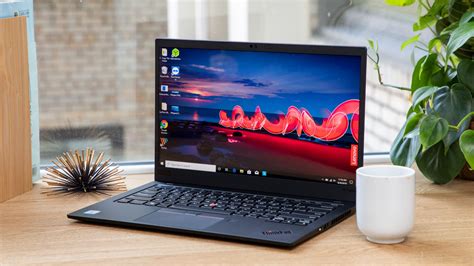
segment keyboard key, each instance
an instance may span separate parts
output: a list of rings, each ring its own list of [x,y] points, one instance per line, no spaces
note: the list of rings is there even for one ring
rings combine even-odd
[[[295,211],[291,213],[292,216],[297,217],[304,217],[302,218],[310,216],[313,213],[299,212]]]
[[[327,212],[334,210],[332,209],[325,208],[315,207],[311,207],[310,210],[314,211],[318,211]]]
[[[303,214],[296,213],[292,213],[290,214],[281,214],[281,216],[286,217],[300,218],[303,219],[311,219],[310,216],[311,215]]]
[[[295,224],[293,225],[307,226],[308,224],[309,223],[305,223],[303,222],[298,221],[292,224]]]
[[[173,205],[168,208],[180,209],[183,210],[188,210],[202,212],[218,214],[228,215],[232,212],[230,212],[223,210],[215,210],[211,208],[212,209],[205,209],[197,207],[186,206],[178,205]]]
[[[307,210],[302,208],[298,208],[293,211],[295,212],[302,213],[306,213],[307,211]]]
[[[321,205],[321,208],[331,210],[331,211],[335,209],[333,206],[323,205]]]
[[[141,193],[154,195],[155,194],[159,191],[156,190],[148,189],[147,190],[141,191]]]
[[[135,193],[134,196],[143,197],[151,197],[149,193],[138,192],[140,193]]]
[[[156,206],[158,207],[167,208],[172,205],[171,203],[161,202],[163,203],[158,203]]]
[[[157,206],[159,203],[158,202],[150,201],[144,204],[147,206]]]
[[[277,217],[273,217],[275,218],[269,220],[269,221],[276,222],[281,222],[285,221],[285,218],[278,216]]]
[[[147,201],[152,199],[152,197],[145,197],[133,195],[126,197],[133,200],[142,200]]]
[[[258,218],[264,220],[269,220],[274,218],[274,216],[270,216],[262,215],[263,216],[259,216]]]
[[[131,200],[133,201],[128,202],[132,204],[142,205],[147,202],[144,200]]]
[[[129,203],[127,202],[131,201],[131,199],[125,198],[119,200],[116,202],[123,203]]]

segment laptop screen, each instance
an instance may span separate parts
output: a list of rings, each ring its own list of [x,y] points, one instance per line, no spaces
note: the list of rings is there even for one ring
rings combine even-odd
[[[355,179],[355,171],[358,164],[359,116],[361,65],[361,56],[225,50],[165,47],[157,57],[161,84],[157,85],[160,100],[157,104],[159,149],[159,167],[197,171],[218,172],[234,175],[258,176],[317,181],[351,186]]]

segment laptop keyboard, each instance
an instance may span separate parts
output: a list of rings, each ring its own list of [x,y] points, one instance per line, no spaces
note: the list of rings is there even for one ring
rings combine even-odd
[[[290,224],[305,226],[322,217],[342,205],[341,203],[269,196],[264,195],[197,188],[185,187],[162,184],[158,184],[115,201],[119,203],[142,205],[166,208],[170,208],[228,215],[241,216],[259,219],[270,222]]]

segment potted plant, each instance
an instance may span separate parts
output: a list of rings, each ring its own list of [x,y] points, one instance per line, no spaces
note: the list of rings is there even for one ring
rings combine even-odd
[[[413,30],[416,34],[401,44],[402,49],[409,45],[414,44],[416,49],[420,49],[424,54],[416,63],[413,70],[410,88],[406,87],[384,84],[381,77],[379,62],[378,45],[370,39],[368,44],[373,55],[369,54],[369,59],[374,62],[380,83],[385,86],[411,92],[412,105],[407,112],[406,121],[391,147],[390,158],[394,164],[410,167],[416,161],[418,167],[425,177],[437,184],[444,184],[450,182],[458,175],[467,176],[474,174],[474,123],[470,123],[474,116],[474,3],[470,0],[417,0],[419,18],[413,25]],[[389,5],[405,6],[413,4],[416,0],[385,0]],[[429,42],[422,42],[419,37],[426,28],[434,35]]]

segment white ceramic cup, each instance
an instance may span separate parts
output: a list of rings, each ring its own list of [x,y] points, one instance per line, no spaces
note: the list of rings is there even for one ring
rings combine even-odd
[[[413,227],[414,221],[415,197],[415,171],[410,168],[400,166],[386,165],[375,165],[358,168],[356,172],[356,210],[357,224],[359,229],[366,237],[371,242],[383,244],[393,244],[403,242]]]

